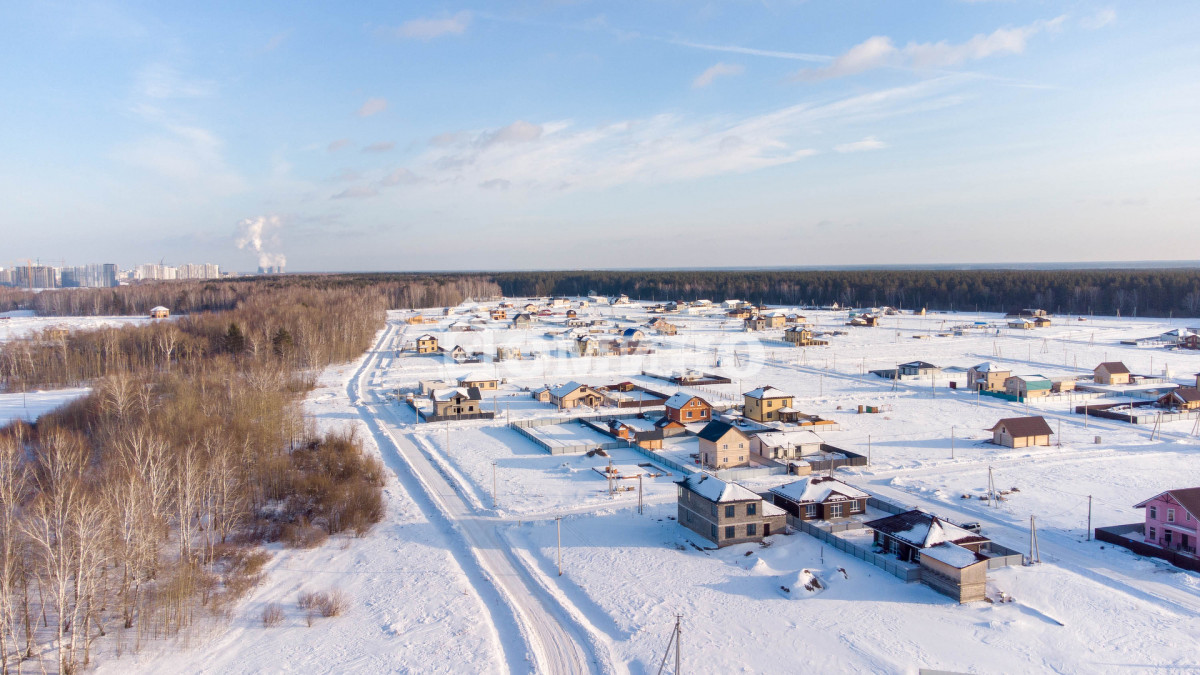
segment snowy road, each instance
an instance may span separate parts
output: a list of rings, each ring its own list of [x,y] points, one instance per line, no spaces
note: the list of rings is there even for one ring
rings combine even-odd
[[[462,539],[472,559],[463,566],[476,565],[488,584],[501,597],[503,608],[486,601],[490,593],[480,588],[506,654],[509,670],[515,672],[521,669],[513,642],[513,618],[519,625],[519,634],[534,671],[546,673],[580,673],[613,671],[612,663],[601,664],[591,640],[584,629],[531,577],[496,531],[498,521],[476,513],[438,469],[416,446],[406,434],[394,402],[388,402],[378,388],[363,385],[379,379],[372,376],[383,368],[381,361],[392,349],[402,331],[391,323],[348,386],[348,393],[379,443],[380,450],[393,449],[412,476],[405,476],[393,465],[399,479],[409,487],[416,486],[423,494],[413,495],[424,510],[430,504],[437,512],[425,514],[433,521],[446,521]]]

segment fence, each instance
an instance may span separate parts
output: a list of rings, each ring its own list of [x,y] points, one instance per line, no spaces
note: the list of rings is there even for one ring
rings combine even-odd
[[[1200,561],[1197,557],[1161,548],[1144,542],[1131,539],[1124,535],[1135,532],[1139,534],[1143,533],[1143,522],[1123,525],[1095,528],[1095,538],[1100,541],[1116,545],[1128,549],[1136,554],[1164,560],[1181,569],[1200,572]]]
[[[1024,561],[1024,555],[1018,551],[989,540],[980,547],[980,552],[988,556],[988,569],[996,569],[1009,566],[1022,565]],[[912,510],[917,508],[903,505],[874,496],[870,496],[867,501],[868,506],[894,515]]]
[[[628,447],[632,445],[626,441],[617,439],[600,443],[584,443],[567,445],[555,444],[550,443],[530,431],[529,427],[543,426],[547,423],[539,424],[521,424],[514,422],[507,425],[544,449],[552,455],[575,454],[580,454],[599,449],[607,450]],[[576,420],[563,420],[556,423],[563,424],[576,423]]]
[[[819,459],[801,458],[811,466],[813,473],[827,472],[845,466],[866,466],[868,462],[865,456],[822,443],[821,448],[821,453],[832,453],[841,454],[845,458]]]
[[[908,583],[916,582],[921,580],[921,570],[919,566],[901,563],[893,557],[877,554],[865,548],[852,543],[820,528],[803,521],[797,521],[798,529],[827,543],[838,549],[864,561],[876,566]]]

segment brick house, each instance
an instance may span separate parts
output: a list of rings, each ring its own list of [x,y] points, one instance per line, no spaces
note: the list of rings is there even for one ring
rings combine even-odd
[[[1050,446],[1050,437],[1053,433],[1045,419],[1040,416],[1022,417],[1001,419],[991,428],[986,430],[993,432],[993,443],[1007,447],[1016,448],[1035,446]]]
[[[1021,400],[1048,396],[1053,388],[1053,381],[1041,375],[1019,375],[1006,378],[1004,384],[1004,392]]]
[[[737,428],[727,423],[718,421],[711,421],[699,432],[699,453],[701,464],[714,469],[722,469],[748,465],[751,450],[749,437]]]
[[[1094,369],[1094,380],[1097,384],[1108,385],[1122,385],[1130,383],[1131,371],[1121,362],[1103,362]]]
[[[806,328],[798,326],[794,326],[784,330],[784,340],[799,347],[812,346],[823,346],[828,345],[828,341],[815,338],[813,332]]]
[[[431,398],[433,403],[434,415],[440,417],[446,416],[475,415],[481,412],[480,406],[481,396],[477,388],[467,388],[460,387],[448,389],[439,389],[432,392]]]
[[[1197,543],[1200,539],[1200,487],[1168,490],[1138,504],[1134,508],[1145,508],[1145,523],[1143,528],[1144,542],[1169,550],[1192,555],[1197,555]]]
[[[678,520],[680,524],[716,544],[718,548],[738,543],[759,542],[765,537],[784,529],[786,515],[783,510],[766,501],[756,493],[734,482],[728,482],[706,473],[695,473],[677,483]]]
[[[966,379],[968,386],[972,389],[994,392],[1003,391],[1005,387],[1005,382],[1011,375],[1011,371],[1001,368],[992,362],[985,362],[968,368]]]
[[[810,476],[788,484],[771,488],[769,492],[774,504],[787,512],[790,520],[837,520],[864,513],[870,495],[866,492],[830,477]]]
[[[582,406],[593,407],[599,407],[604,399],[603,395],[592,387],[572,381],[554,388],[550,392],[550,402],[561,409],[570,409]]]
[[[794,396],[768,385],[756,389],[744,394],[744,405],[743,414],[746,418],[760,422],[780,421],[787,415],[787,411],[795,412],[792,408]]]
[[[665,403],[665,418],[683,424],[698,422],[707,422],[711,420],[712,406],[703,398],[679,392],[670,397]]]

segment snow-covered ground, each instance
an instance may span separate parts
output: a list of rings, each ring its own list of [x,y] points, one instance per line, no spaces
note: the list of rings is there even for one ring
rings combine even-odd
[[[17,310],[8,312],[0,312],[0,342],[12,339],[24,337],[34,333],[39,333],[48,328],[64,328],[70,330],[91,329],[143,324],[153,320],[148,317],[116,316],[81,316],[51,317],[36,316],[31,310]]]
[[[90,388],[71,388],[55,390],[36,391],[0,394],[0,426],[4,426],[13,421],[19,419],[29,422],[36,421],[41,415],[88,393]]]
[[[1121,360],[1134,371],[1193,385],[1200,354],[1119,344],[1198,321],[1055,317],[1053,327],[1031,331],[1007,330],[1002,317],[976,313],[886,316],[880,328],[847,328],[845,312],[800,311],[829,335],[830,346],[799,349],[780,342],[781,330],[748,335],[722,316],[667,315],[680,335],[645,338],[650,356],[580,358],[570,354],[561,314],[516,331],[494,321],[478,332],[449,331],[475,308],[467,305],[431,324],[408,326],[397,311],[366,362],[330,369],[306,405],[321,425],[357,424],[390,468],[387,521],[362,539],[336,539],[318,551],[278,551],[266,584],[205,640],[107,664],[111,672],[174,670],[189,672],[311,671],[656,672],[677,614],[683,614],[683,663],[688,672],[916,672],[919,667],[966,672],[1181,672],[1200,668],[1200,576],[1086,539],[1087,502],[1091,495],[1093,526],[1138,521],[1142,514],[1131,505],[1165,489],[1200,485],[1200,445],[1191,422],[1168,423],[1152,440],[1152,429],[1072,414],[1075,397],[1020,404],[920,382],[895,383],[866,373],[917,359],[962,368],[990,360],[1021,374],[1078,375],[1104,360]],[[769,546],[739,545],[717,551],[675,523],[675,476],[643,479],[644,514],[636,514],[637,490],[613,492],[594,466],[640,464],[650,459],[630,449],[609,451],[610,457],[554,456],[506,425],[506,421],[617,412],[613,409],[562,412],[530,398],[527,389],[574,380],[597,386],[629,380],[668,394],[679,388],[643,373],[669,373],[687,369],[723,374],[734,382],[688,389],[713,401],[731,401],[756,386],[772,385],[796,395],[795,408],[839,422],[840,431],[820,432],[826,443],[871,456],[871,466],[838,470],[839,477],[878,495],[962,521],[979,521],[992,540],[1027,551],[1029,516],[1037,516],[1042,565],[992,570],[988,587],[1014,596],[1015,603],[958,605],[921,584],[909,584],[803,534],[774,535]],[[398,398],[424,380],[450,380],[479,371],[502,378],[499,391],[483,394],[496,419],[422,425]],[[257,617],[264,602],[290,602],[297,591],[313,587],[345,587],[357,600],[348,615],[305,628],[294,610],[284,628],[263,629]],[[997,419],[1042,414],[1055,432],[1052,447],[1005,449],[984,442]],[[397,350],[425,332],[483,355],[483,363],[463,364]],[[611,329],[644,323],[650,316],[637,307],[580,308],[581,319],[603,318]],[[591,433],[571,424],[538,429],[568,445]],[[1017,488],[995,507],[977,498],[987,487],[989,466],[997,489]],[[491,363],[497,345],[516,346],[539,357]],[[668,441],[684,465],[695,437]],[[762,476],[745,484],[759,492],[788,479]],[[858,414],[858,405],[882,406],[883,413]],[[976,322],[960,337],[937,336]],[[560,523],[563,575],[558,573]]]

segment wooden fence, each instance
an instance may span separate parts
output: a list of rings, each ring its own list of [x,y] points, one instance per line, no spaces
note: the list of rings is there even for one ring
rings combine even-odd
[[[1166,561],[1179,568],[1193,571],[1200,572],[1200,560],[1195,556],[1165,549],[1140,541],[1128,538],[1126,535],[1133,533],[1143,534],[1144,523],[1134,523],[1115,526],[1095,528],[1094,533],[1096,540],[1116,545],[1128,549],[1136,554],[1159,559]]]

